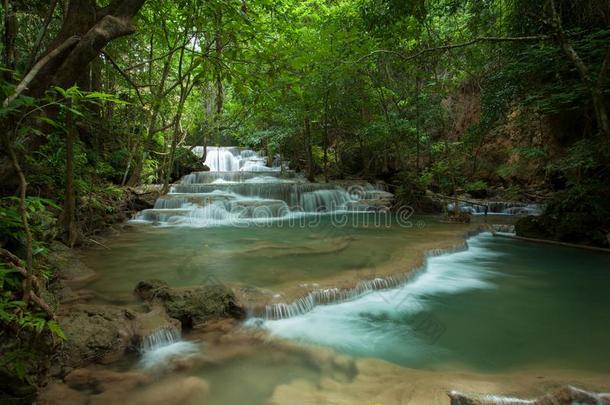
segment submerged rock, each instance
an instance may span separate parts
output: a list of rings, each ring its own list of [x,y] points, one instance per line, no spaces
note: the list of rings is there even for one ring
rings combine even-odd
[[[521,404],[544,405],[568,405],[572,404],[587,405],[606,405],[610,404],[610,394],[598,394],[585,391],[574,387],[568,386],[557,391],[546,395],[537,399],[523,399],[492,395],[476,396],[464,394],[456,391],[452,391],[448,394],[451,401],[451,405],[513,405]]]
[[[233,292],[224,285],[216,284],[183,288],[170,288],[167,283],[159,280],[148,280],[139,282],[135,290],[136,295],[145,301],[152,304],[161,304],[165,309],[170,317],[180,320],[183,327],[190,328],[199,324],[204,324],[211,320],[226,318],[232,318],[241,319],[245,317],[245,310],[238,304]]]
[[[150,386],[140,392],[134,392],[126,398],[119,398],[119,403],[123,399],[127,403],[134,405],[181,405],[187,403],[205,403],[209,393],[209,384],[204,379],[192,376],[182,377],[171,378]]]
[[[176,405],[188,403],[200,403],[206,400],[209,393],[209,385],[205,380],[195,377],[172,377],[159,380],[150,374],[139,372],[122,372],[93,367],[76,369],[66,376],[64,382],[54,382],[44,389],[37,400],[37,404],[48,405],[61,405],[65,404],[76,405],[117,404]]]
[[[75,283],[80,284],[89,281],[95,277],[96,273],[81,261],[79,255],[75,250],[71,249],[62,243],[57,241],[53,241],[50,246],[49,253],[47,259],[49,267],[53,269],[58,278],[69,283]]]
[[[151,383],[153,379],[151,376],[144,373],[131,371],[129,372],[122,372],[99,368],[80,368],[74,370],[65,377],[64,381],[68,387],[81,390],[86,389],[95,392],[102,392],[107,391],[113,388],[125,388],[124,391],[129,391],[138,386]]]

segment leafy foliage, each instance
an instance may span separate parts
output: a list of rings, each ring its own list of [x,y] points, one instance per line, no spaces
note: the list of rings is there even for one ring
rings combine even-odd
[[[42,264],[48,242],[60,235],[59,223],[74,196],[74,220],[82,234],[90,234],[120,217],[126,186],[162,182],[164,190],[185,171],[203,169],[189,146],[237,144],[257,148],[272,156],[280,155],[293,168],[319,179],[355,177],[382,179],[391,183],[400,201],[428,209],[427,190],[453,195],[462,191],[481,196],[496,188],[509,198],[521,198],[531,185],[560,191],[548,205],[546,221],[555,238],[593,238],[602,246],[608,230],[607,186],[610,172],[610,141],[603,131],[599,110],[609,109],[610,77],[607,70],[610,15],[598,0],[556,0],[562,33],[547,1],[453,0],[306,0],[257,1],[227,0],[148,0],[137,18],[138,33],[112,41],[86,70],[77,87],[54,87],[42,96],[16,92],[42,48],[53,43],[62,31],[64,6],[49,13],[49,1],[10,2],[17,20],[12,61],[10,43],[3,43],[4,66],[0,66],[0,85],[3,146],[0,157],[10,160],[4,146],[11,145],[27,179],[26,216],[33,240],[30,244],[15,196],[19,186],[13,173],[3,178],[0,203],[0,245],[24,258],[31,247],[36,275],[48,275]],[[13,332],[49,333],[63,337],[57,324],[25,305],[20,293],[22,275],[6,263],[0,269],[2,319],[13,326]],[[17,376],[25,378],[33,353],[24,338],[21,345],[5,353],[2,362]],[[569,44],[588,73],[587,77],[565,47]],[[583,222],[594,232],[582,231]]]

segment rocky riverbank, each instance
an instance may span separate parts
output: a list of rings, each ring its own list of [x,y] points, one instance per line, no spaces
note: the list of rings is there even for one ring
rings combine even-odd
[[[85,265],[78,252],[54,242],[49,258],[58,277],[50,284],[50,290],[58,299],[58,320],[68,338],[45,363],[45,388],[41,403],[55,404],[68,397],[74,403],[118,403],[121,399],[129,398],[130,403],[195,403],[211,395],[208,380],[187,372],[209,364],[224,365],[236,361],[251,361],[268,336],[241,330],[238,321],[245,317],[246,309],[258,308],[263,311],[270,305],[287,304],[315,291],[337,288],[348,291],[372,274],[361,271],[345,272],[312,282],[280,285],[273,291],[243,288],[238,285],[228,287],[215,282],[181,288],[172,288],[161,280],[144,280],[133,286],[136,300],[123,304],[107,304],[106,298],[82,287],[100,275]],[[321,362],[316,356],[316,373],[330,373],[327,387],[316,388],[309,383],[302,385],[295,381],[278,384],[269,395],[274,403],[284,403],[293,395],[315,398],[335,398],[340,403],[349,404],[352,396],[341,394],[342,390],[354,390],[355,381],[364,378],[373,395],[359,393],[373,401],[383,397],[390,403],[398,403],[408,397],[407,389],[388,397],[381,395],[380,391],[387,383],[368,381],[377,369],[394,369],[376,362],[369,371],[369,364],[334,354]],[[162,378],[150,370],[117,371],[117,365],[135,361],[147,337],[160,330],[184,332],[189,339],[201,340],[211,345],[202,358],[202,353],[170,360]],[[413,242],[386,264],[375,269],[374,279],[388,280],[420,266],[426,251],[440,251],[462,247],[465,234],[480,227],[476,222],[468,225],[456,224],[449,230],[428,230],[434,237]],[[277,343],[285,352],[274,366],[280,368],[285,360],[305,350],[292,344]],[[210,361],[210,347],[220,347],[225,355]],[[443,383],[447,390],[462,387],[453,376]],[[166,390],[180,390],[181,395],[169,398],[162,393]],[[500,392],[504,386],[499,384],[494,390],[482,385],[481,392]],[[276,251],[266,244],[262,249]],[[419,393],[419,399],[429,394]],[[528,383],[533,388],[535,379]],[[187,374],[174,374],[178,370]],[[442,397],[447,400],[446,390]]]
[[[39,402],[46,405],[75,404],[144,404],[174,405],[210,403],[261,404],[277,404],[330,403],[345,405],[365,403],[402,404],[489,405],[530,403],[543,405],[567,405],[577,400],[584,405],[605,404],[606,396],[594,393],[605,391],[607,376],[574,371],[561,371],[541,369],[493,374],[483,374],[472,371],[420,370],[405,368],[377,359],[352,358],[324,348],[307,346],[271,338],[261,331],[242,327],[234,319],[209,322],[204,326],[194,329],[186,335],[191,340],[199,342],[199,351],[188,356],[169,359],[167,363],[151,369],[134,366],[126,370],[102,365],[91,365],[73,370],[61,380],[55,380],[43,390]],[[568,388],[569,383],[582,389]]]
[[[54,270],[55,277],[50,283],[45,295],[48,301],[53,303],[56,319],[66,338],[62,341],[52,340],[44,335],[41,340],[36,381],[38,386],[53,385],[59,381],[78,386],[101,386],[125,379],[125,384],[137,384],[150,379],[130,374],[124,375],[105,371],[93,378],[82,371],[84,367],[113,364],[122,361],[127,356],[140,353],[148,337],[161,330],[174,331],[179,335],[182,330],[205,327],[208,323],[225,319],[243,319],[245,313],[232,292],[224,286],[216,285],[195,286],[183,289],[173,289],[159,281],[143,281],[136,286],[134,294],[142,300],[138,304],[122,305],[101,303],[94,293],[80,287],[97,276],[95,272],[83,263],[77,250],[71,249],[58,242],[53,242],[48,258],[48,266]],[[0,386],[0,403],[5,404],[31,404],[36,396],[36,391],[27,383],[3,377]]]

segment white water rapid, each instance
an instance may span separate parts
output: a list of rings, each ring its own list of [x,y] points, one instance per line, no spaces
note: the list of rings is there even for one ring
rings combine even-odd
[[[257,222],[261,222],[333,212],[350,211],[367,211],[385,209],[390,205],[393,195],[385,191],[381,184],[376,185],[360,183],[347,187],[331,183],[311,183],[295,173],[278,167],[269,167],[265,165],[266,159],[254,151],[235,147],[208,147],[205,162],[211,171],[203,172],[195,172],[185,176],[171,188],[170,193],[157,199],[153,209],[147,209],[137,214],[134,220],[140,222],[147,222],[163,225],[176,225],[200,227],[227,225],[242,225]],[[203,157],[203,147],[195,147],[194,152]]]
[[[140,352],[142,356],[140,363],[141,367],[146,368],[151,368],[166,365],[170,359],[178,357],[183,357],[199,352],[197,344],[182,340],[180,332],[176,329],[162,328],[155,331],[143,339],[140,346]]]

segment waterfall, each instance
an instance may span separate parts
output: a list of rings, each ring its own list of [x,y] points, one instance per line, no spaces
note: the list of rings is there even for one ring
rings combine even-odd
[[[171,328],[160,328],[148,335],[143,338],[140,347],[140,352],[143,353],[151,352],[178,342],[181,338],[180,333],[177,329]]]
[[[248,172],[244,171],[230,172],[215,172],[211,171],[207,172],[194,172],[183,177],[180,184],[204,184],[215,183],[232,182],[259,181],[262,177],[268,180],[273,177],[279,180],[295,178],[296,174],[294,172],[286,171],[283,173],[279,171],[273,171],[264,173],[264,175],[258,172]]]
[[[399,287],[403,285],[414,278],[418,277],[426,268],[426,262],[420,268],[412,272],[396,276],[378,277],[373,279],[360,281],[354,288],[331,288],[314,290],[290,303],[275,303],[267,305],[262,313],[255,313],[254,316],[258,316],[268,320],[285,319],[305,314],[313,310],[316,306],[340,303],[353,300],[377,290],[386,290]],[[448,249],[432,249],[426,252],[425,259],[429,258],[467,250],[469,246],[465,243]],[[476,231],[471,234],[476,234]]]
[[[158,198],[153,209],[144,210],[136,214],[133,221],[162,225],[204,227],[212,226],[243,225],[244,223],[282,219],[295,215],[317,215],[325,213],[352,211],[356,212],[388,209],[394,196],[386,191],[382,183],[372,184],[361,182],[327,183],[310,183],[302,176],[290,170],[283,170],[278,166],[270,167],[266,166],[267,159],[252,150],[235,147],[208,147],[205,162],[211,170],[206,172],[194,172],[187,175],[171,187],[170,193]],[[192,149],[197,156],[203,157],[203,147],[196,147]]]
[[[315,290],[289,304],[285,303],[278,303],[267,305],[265,308],[264,318],[269,320],[276,319],[284,319],[304,314],[313,310],[315,306],[342,302],[357,298],[372,291],[392,288],[401,284],[405,278],[388,277],[386,278],[377,278],[360,282],[354,288],[348,289],[331,288]]]
[[[244,149],[236,147],[220,147],[208,146],[206,150],[206,155],[205,164],[209,167],[211,172],[236,172],[240,171],[253,172],[262,172],[279,171],[281,167],[266,167],[266,159],[254,151],[248,149]],[[193,148],[193,153],[199,157],[203,156],[203,146],[197,146]]]
[[[480,204],[471,204],[464,202],[459,202],[458,207],[461,212],[469,213],[475,215],[480,215],[485,213],[485,206],[489,207],[488,208],[487,214],[502,215],[540,215],[544,207],[539,204],[508,201],[493,201],[489,202],[483,202]],[[447,207],[449,211],[453,211],[455,206],[454,203],[449,203]]]
[[[232,148],[213,147],[208,147],[206,155],[205,164],[209,167],[211,171],[219,171],[223,172],[238,171],[240,168],[240,161],[234,153]]]
[[[139,350],[142,356],[140,362],[140,366],[144,368],[162,367],[167,365],[172,359],[182,357],[187,357],[197,353],[199,349],[198,345],[194,342],[183,341],[179,330],[172,328],[159,328],[143,338],[140,344]]]

